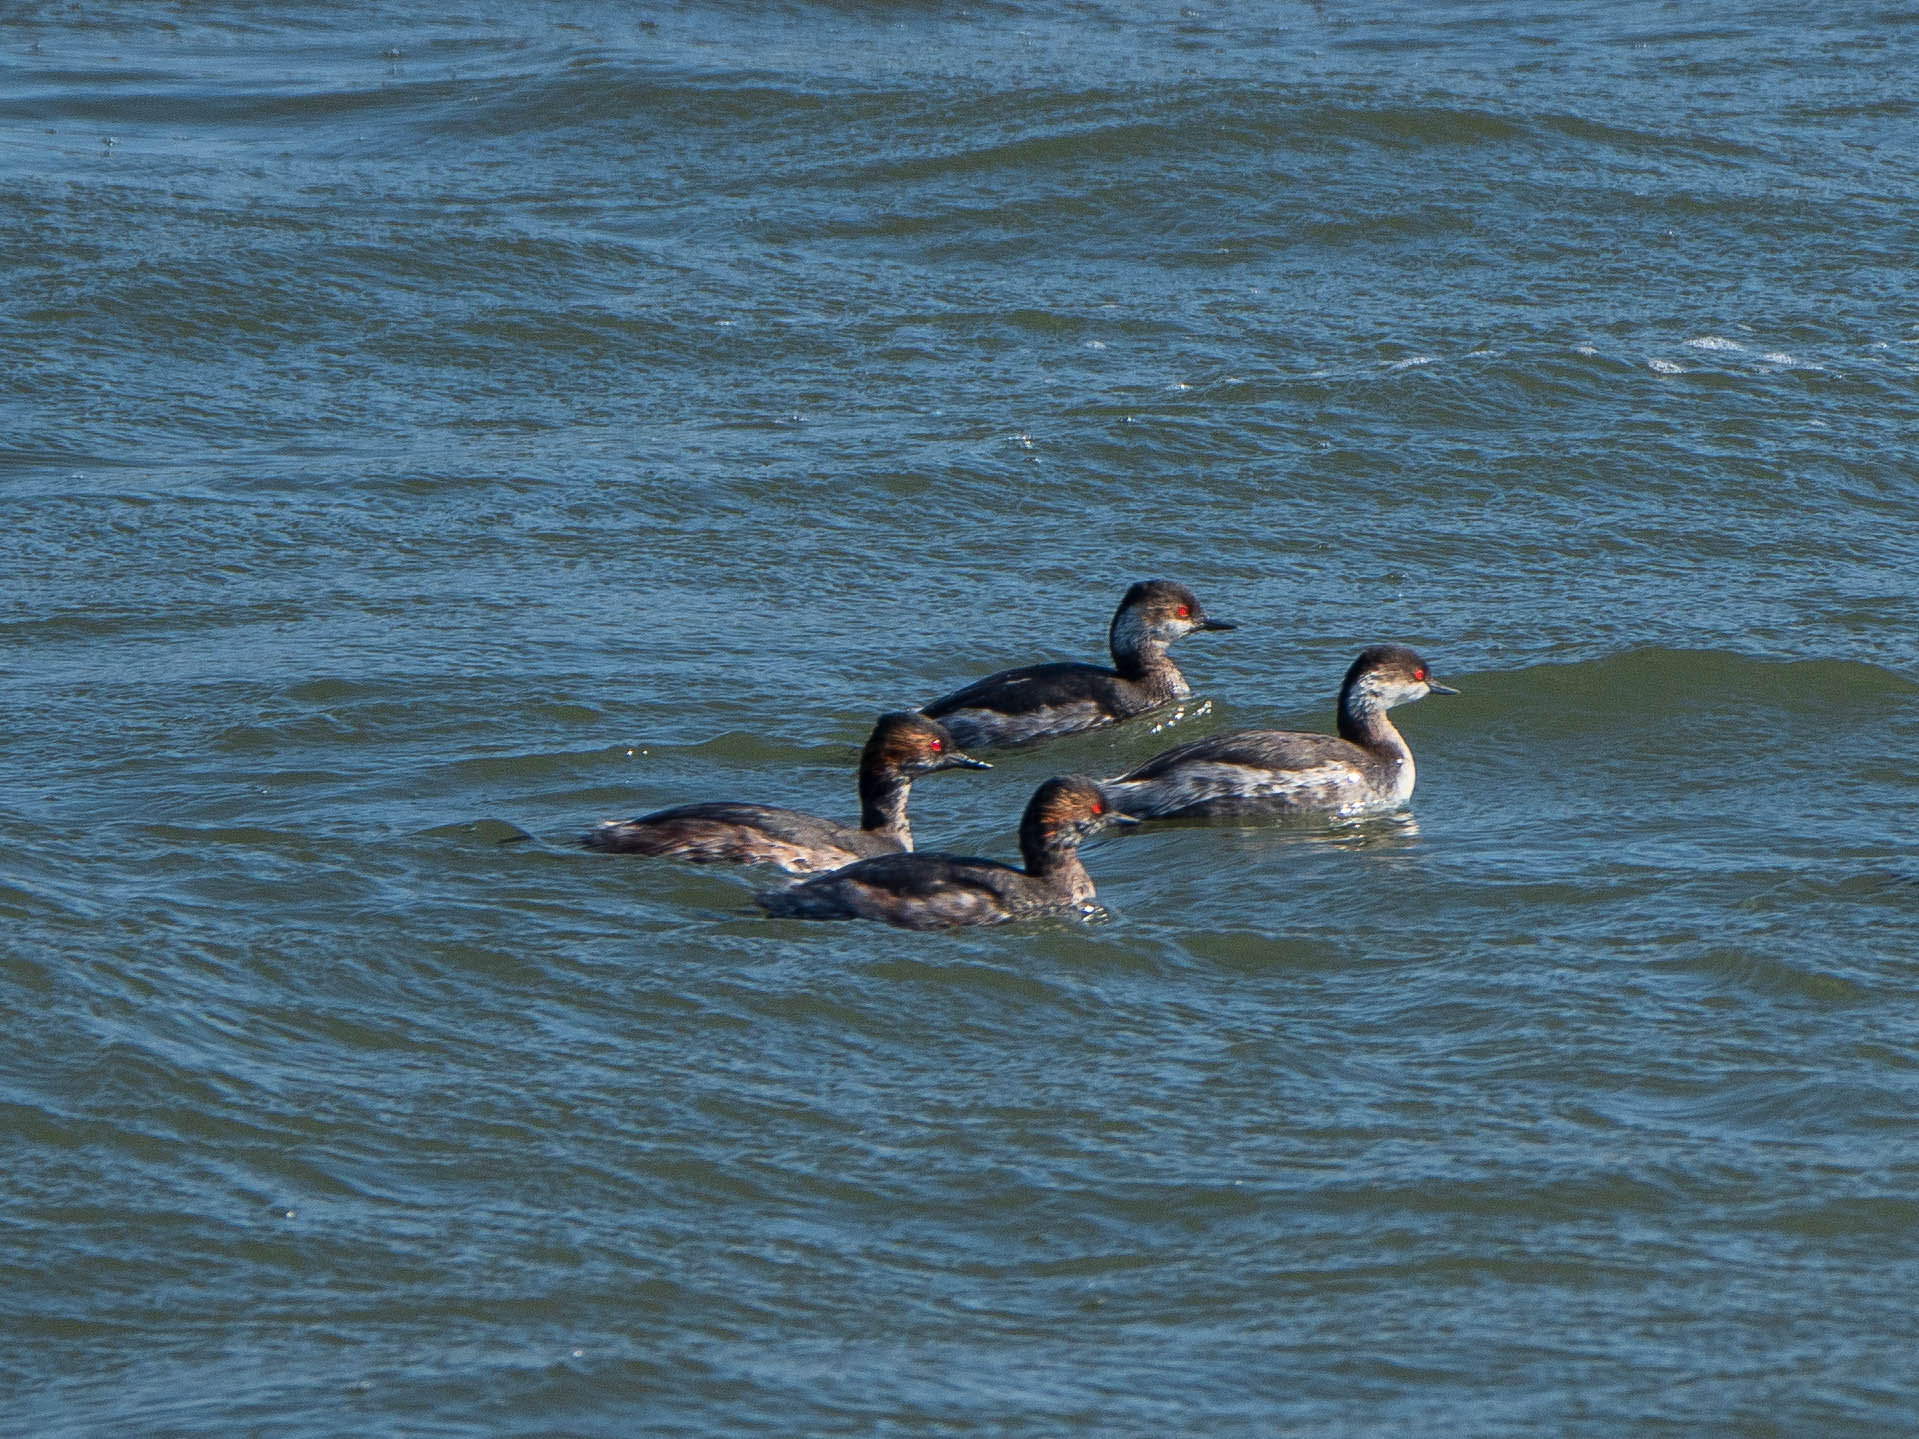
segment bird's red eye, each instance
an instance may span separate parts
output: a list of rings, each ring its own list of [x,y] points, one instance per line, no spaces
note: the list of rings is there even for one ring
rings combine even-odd
[[[1176,611],[1177,617],[1184,619],[1190,617],[1190,607],[1185,605],[1180,605]]]
[[[1415,668],[1414,675],[1415,679],[1424,682],[1427,678],[1427,670],[1423,667]]]
[[[1096,816],[1103,814],[1103,806],[1100,802],[1096,801],[1092,803],[1092,813]]]
[[[930,747],[933,752],[941,752],[943,749],[943,742],[937,738],[930,741]]]

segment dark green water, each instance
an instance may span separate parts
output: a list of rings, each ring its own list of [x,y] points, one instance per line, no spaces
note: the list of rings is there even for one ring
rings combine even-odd
[[[1919,666],[1916,15],[1868,6],[1831,21],[1763,5],[1109,5],[1006,6],[33,6],[0,16],[0,1413],[5,1434],[1884,1434],[1919,1430],[1909,1330],[1919,1279]],[[1242,629],[1176,651],[1210,708],[1176,729],[1331,724],[1332,687],[1362,644],[1412,642],[1463,695],[1402,712],[1421,775],[1410,815],[1349,827],[1157,828],[1088,850],[1108,918],[947,935],[765,921],[748,901],[767,877],[607,859],[571,845],[590,822],[691,798],[756,798],[851,816],[853,757],[874,716],[1012,663],[1097,656],[1118,594],[1151,574],[1183,579]],[[1170,741],[1143,725],[1022,752],[915,791],[921,846],[1006,856],[1025,795],[1054,772],[1117,773]]]

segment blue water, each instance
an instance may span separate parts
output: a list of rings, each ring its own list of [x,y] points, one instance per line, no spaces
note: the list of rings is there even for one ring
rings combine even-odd
[[[1013,6],[39,6],[0,15],[0,1185],[0,1432],[11,1434],[1885,1434],[1919,1430],[1908,1329],[1919,1272],[1918,493],[1915,14],[1884,7],[1825,18],[1760,5]],[[1105,915],[943,935],[765,920],[749,899],[777,877],[584,854],[573,840],[593,822],[695,798],[759,799],[852,818],[854,759],[874,717],[1014,663],[1094,658],[1128,582],[1177,577],[1240,628],[1175,650],[1205,705],[924,781],[912,802],[920,846],[1010,858],[1019,807],[1049,774],[1115,775],[1175,740],[1245,725],[1330,729],[1337,679],[1365,643],[1413,643],[1462,694],[1398,711],[1420,770],[1409,812],[1357,825],[1162,826],[1088,847]]]

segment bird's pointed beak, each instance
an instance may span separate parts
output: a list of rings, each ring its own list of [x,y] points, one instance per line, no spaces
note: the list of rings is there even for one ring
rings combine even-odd
[[[1446,696],[1457,695],[1461,693],[1458,689],[1445,685],[1429,679],[1427,683],[1429,694]]]
[[[1231,631],[1240,627],[1235,623],[1208,617],[1203,617],[1195,627],[1200,631]]]

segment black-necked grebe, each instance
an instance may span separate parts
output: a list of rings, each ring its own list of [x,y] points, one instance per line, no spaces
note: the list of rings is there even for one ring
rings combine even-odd
[[[912,850],[906,811],[911,782],[920,775],[956,767],[986,769],[989,765],[964,753],[943,725],[916,713],[900,712],[881,716],[863,750],[859,767],[861,822],[858,828],[782,807],[728,802],[695,803],[662,810],[632,820],[604,822],[582,837],[582,845],[593,850],[674,858],[695,863],[773,864],[790,873],[810,874],[836,869],[861,858]]]
[[[1104,783],[1116,803],[1140,818],[1253,816],[1298,811],[1321,811],[1346,816],[1403,805],[1414,791],[1415,769],[1412,753],[1386,713],[1393,707],[1431,694],[1452,695],[1459,691],[1435,682],[1421,656],[1403,646],[1383,645],[1365,649],[1348,670],[1339,695],[1337,736],[1276,730],[1250,730],[1215,735],[1167,750],[1122,776]]]
[[[1077,852],[1082,839],[1105,825],[1135,823],[1131,817],[1117,812],[1096,783],[1083,777],[1051,778],[1034,793],[1022,816],[1019,840],[1026,867],[1023,871],[995,861],[933,853],[895,854],[869,859],[755,897],[772,916],[813,919],[870,919],[917,930],[997,923],[1090,906],[1096,893]]]
[[[1112,621],[1108,638],[1115,668],[1075,663],[1050,663],[996,673],[923,706],[922,712],[943,722],[962,746],[976,748],[1032,742],[1105,726],[1190,695],[1192,689],[1167,655],[1167,645],[1191,632],[1235,629],[1236,625],[1207,617],[1193,590],[1172,581],[1156,580],[1133,584],[1126,593]]]

